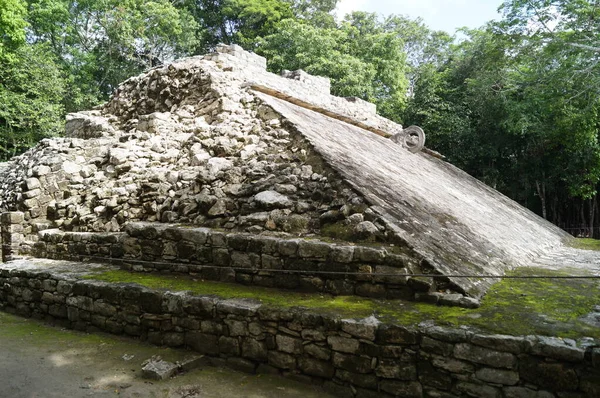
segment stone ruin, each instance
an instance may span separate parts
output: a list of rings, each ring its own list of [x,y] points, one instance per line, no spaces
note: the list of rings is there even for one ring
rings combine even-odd
[[[118,260],[124,269],[200,273],[204,278],[332,293],[421,300],[453,305],[474,306],[494,280],[476,278],[480,275],[501,275],[507,270],[523,265],[550,247],[560,246],[569,235],[448,163],[423,146],[424,137],[417,127],[404,132],[402,126],[377,115],[375,105],[358,99],[330,96],[330,80],[300,71],[284,71],[281,76],[266,71],[266,59],[235,46],[220,45],[215,53],[183,59],[151,70],[123,82],[107,103],[92,110],[68,115],[64,137],[44,140],[0,169],[0,204],[4,260],[21,255],[65,259]]]

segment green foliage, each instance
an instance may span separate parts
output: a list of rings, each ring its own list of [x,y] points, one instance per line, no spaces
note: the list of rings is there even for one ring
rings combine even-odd
[[[10,60],[0,62],[0,159],[5,160],[27,149],[43,138],[60,134],[63,127],[63,109],[61,101],[65,91],[64,82],[52,55],[44,45],[24,46],[16,52]]]
[[[121,81],[146,69],[185,54],[197,45],[198,26],[190,14],[185,10],[177,9],[167,0],[144,1],[140,0],[90,0],[75,2],[67,0],[30,0],[29,4],[32,42],[50,43],[55,55],[60,59],[68,77],[71,95],[65,102],[68,111],[89,107],[106,98]]]
[[[25,2],[21,0],[0,0],[0,60],[10,57],[12,52],[25,43],[25,28],[27,27],[26,16],[26,9]]]
[[[380,114],[398,120],[398,114],[405,102],[407,85],[405,56],[402,41],[392,32],[387,31],[374,14],[362,13],[357,12],[347,16],[339,27],[317,27],[302,21],[291,19],[281,21],[277,26],[277,32],[258,40],[256,51],[269,59],[269,69],[274,71],[302,69],[311,74],[329,77],[332,81],[332,94],[340,96],[357,96],[363,99],[374,102],[378,105]]]
[[[184,6],[202,28],[200,33],[201,39],[196,51],[202,53],[209,51],[219,43],[229,44],[234,43],[249,46],[256,38],[270,34],[275,30],[275,25],[281,20],[293,17],[292,3],[282,0],[185,0]]]

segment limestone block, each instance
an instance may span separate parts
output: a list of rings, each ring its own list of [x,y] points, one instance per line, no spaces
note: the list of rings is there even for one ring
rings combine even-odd
[[[176,364],[162,360],[150,360],[142,369],[142,376],[145,378],[155,380],[165,380],[173,376],[177,372],[178,368]]]
[[[24,213],[22,212],[6,212],[1,214],[1,220],[3,224],[20,224],[24,222]]]

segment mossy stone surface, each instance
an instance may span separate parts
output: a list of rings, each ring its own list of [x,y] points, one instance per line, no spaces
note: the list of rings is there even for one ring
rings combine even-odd
[[[560,279],[561,276],[581,274],[580,270],[551,271],[538,268],[521,268],[507,274],[511,276],[523,276],[527,279],[504,279],[492,286],[482,301],[481,307],[477,309],[467,309],[455,307],[443,307],[430,304],[395,300],[380,300],[351,296],[336,296],[314,293],[302,293],[269,288],[247,286],[194,279],[184,276],[146,274],[134,273],[119,270],[97,273],[86,278],[111,282],[136,283],[150,288],[177,291],[186,291],[200,295],[213,295],[223,298],[249,298],[258,300],[267,305],[283,307],[302,307],[343,317],[361,318],[375,314],[383,320],[408,326],[415,326],[424,321],[433,321],[438,325],[461,326],[465,325],[484,332],[514,335],[526,335],[533,334],[577,338],[586,336],[600,338],[600,326],[586,322],[583,318],[594,311],[594,307],[600,303],[600,281],[596,279]],[[543,278],[530,278],[539,275]]]

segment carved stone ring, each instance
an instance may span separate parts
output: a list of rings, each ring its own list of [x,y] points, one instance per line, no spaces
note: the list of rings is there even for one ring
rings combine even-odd
[[[425,144],[425,134],[422,128],[413,125],[406,128],[401,132],[394,135],[390,138],[392,141],[406,148],[409,152],[414,153],[418,152],[422,150]]]

